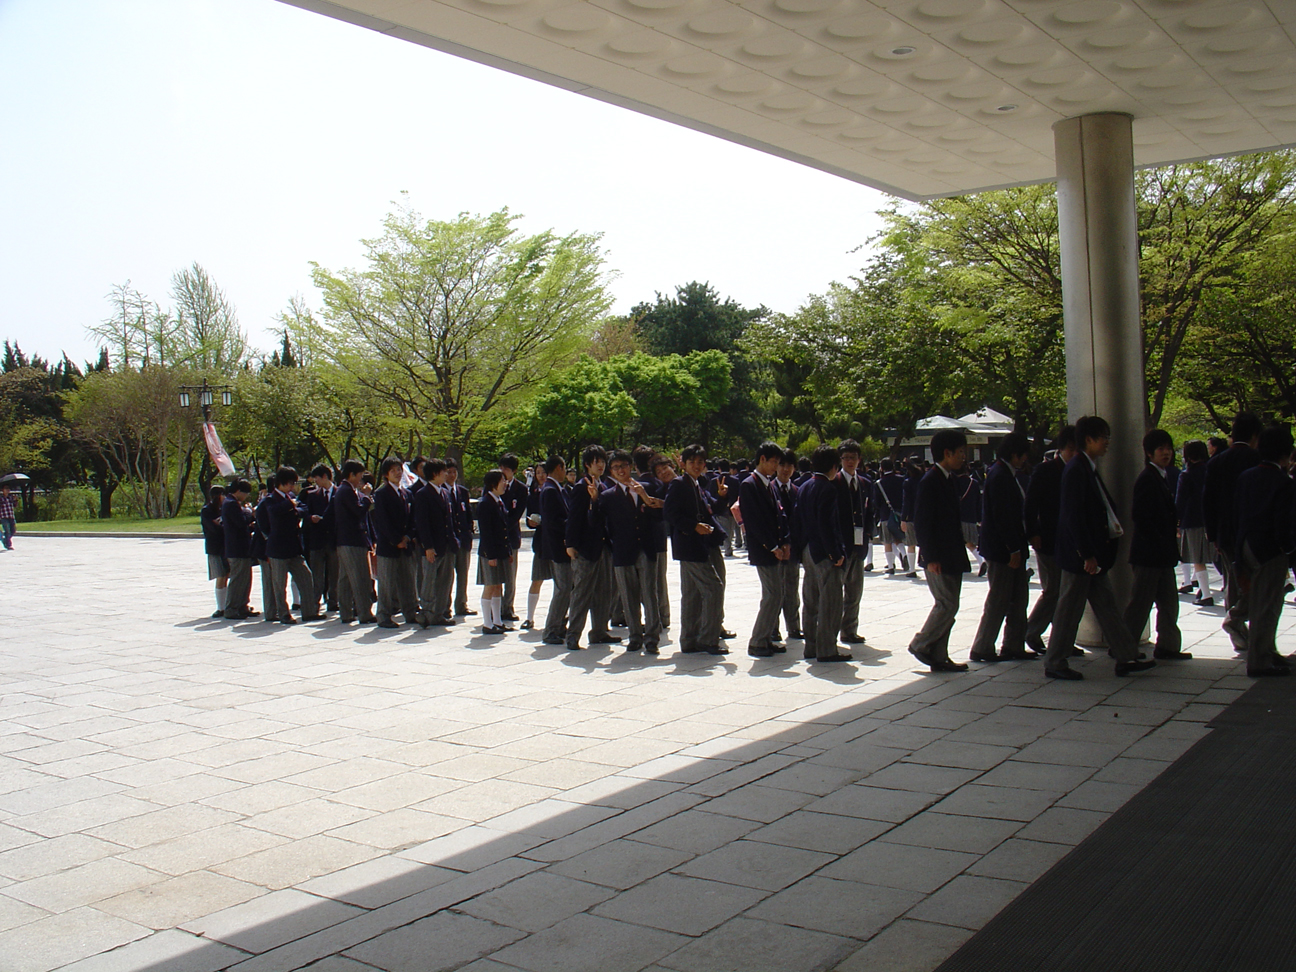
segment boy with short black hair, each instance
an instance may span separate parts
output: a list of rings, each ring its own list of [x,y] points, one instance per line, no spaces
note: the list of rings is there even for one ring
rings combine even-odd
[[[1249,677],[1285,676],[1291,674],[1288,660],[1277,651],[1276,634],[1281,615],[1287,571],[1296,547],[1296,524],[1293,520],[1293,506],[1296,501],[1296,487],[1288,473],[1292,462],[1293,440],[1289,428],[1274,426],[1263,431],[1257,439],[1258,464],[1240,474],[1236,481],[1234,505],[1236,568],[1240,581],[1249,585],[1249,621],[1247,625],[1247,673]]]

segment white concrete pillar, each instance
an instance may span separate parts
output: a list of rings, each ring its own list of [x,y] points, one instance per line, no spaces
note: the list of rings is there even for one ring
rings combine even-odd
[[[1064,317],[1068,406],[1070,422],[1085,414],[1101,414],[1112,426],[1113,436],[1109,451],[1100,468],[1127,534],[1122,544],[1122,562],[1129,543],[1132,484],[1144,465],[1141,441],[1148,421],[1143,352],[1131,116],[1105,112],[1068,119],[1054,124]],[[1122,566],[1113,575],[1119,601],[1127,595],[1129,568]],[[1086,622],[1078,640],[1091,644],[1098,633]]]

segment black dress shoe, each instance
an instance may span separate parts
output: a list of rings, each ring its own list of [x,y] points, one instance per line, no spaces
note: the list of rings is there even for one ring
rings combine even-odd
[[[982,663],[997,663],[1002,659],[996,654],[992,654],[990,655],[970,655],[969,657],[970,661]]]
[[[521,630],[532,630],[534,627],[534,622],[531,620],[524,620],[520,626]]]
[[[461,616],[474,616],[479,613],[477,611],[466,608],[462,610],[456,610],[456,615]]]
[[[1181,650],[1169,650],[1156,648],[1153,652],[1153,658],[1160,660],[1192,660],[1192,653]]]
[[[929,666],[933,665],[933,661],[930,655],[926,652],[910,648],[908,652],[923,664]]]
[[[1059,669],[1045,669],[1045,674],[1047,678],[1063,680],[1083,680],[1083,674],[1068,667]]]
[[[775,653],[772,649],[765,647],[749,647],[746,652],[753,657],[773,657]]]
[[[887,575],[894,575],[896,572],[896,568],[893,566],[888,566],[883,572]]]
[[[724,640],[729,640],[734,639],[737,637],[736,633],[722,628],[720,632],[720,638]]]
[[[849,654],[837,652],[831,655],[823,657],[816,657],[810,660],[825,663],[831,663],[852,661],[854,657]]]
[[[785,644],[778,642],[772,642],[769,646],[772,652],[778,654],[785,653],[787,649]]]
[[[918,575],[916,571],[909,571],[905,576],[912,579],[917,579]]]
[[[987,574],[988,570],[988,561],[983,561],[978,572],[978,577],[983,577]]]
[[[516,614],[510,613],[501,615],[501,620],[506,621],[516,621],[520,619]]]
[[[696,647],[684,647],[680,649],[681,653],[704,653],[707,649],[704,647],[698,646]]]
[[[607,634],[608,635],[592,635],[588,638],[589,644],[612,644],[621,643],[623,639],[619,636]]]
[[[213,613],[210,617],[214,619],[219,618],[224,618],[225,614],[224,609],[219,609]]]
[[[290,605],[290,610],[300,610],[301,605],[298,603],[294,603]]]
[[[646,644],[643,649],[643,653],[647,656],[655,656],[659,655],[659,647],[655,644]]]
[[[707,654],[720,656],[729,654],[729,648],[717,645],[715,646],[709,646],[703,649]]]
[[[563,642],[569,651],[575,651],[584,650],[584,646],[583,646],[578,643],[573,643]]]
[[[804,636],[803,632],[799,630],[789,632],[787,640],[804,640]]]
[[[1070,657],[1083,657],[1085,654],[1084,650],[1078,647],[1073,646],[1069,652]]]
[[[289,615],[287,615],[278,619],[280,624],[289,625],[294,625],[298,623],[297,619]]]
[[[497,636],[505,634],[509,629],[502,625],[496,625],[498,626],[483,627],[481,632],[485,635]]]
[[[388,629],[396,629],[400,627],[400,625],[394,621],[381,621],[377,623],[378,627]]]
[[[856,633],[851,635],[842,635],[841,640],[847,644],[866,644],[866,639]]]
[[[1151,660],[1138,660],[1129,662],[1118,662],[1115,667],[1115,674],[1122,677],[1134,673],[1148,670],[1156,666],[1156,662]]]
[[[1199,597],[1194,599],[1193,604],[1196,606],[1215,606],[1215,601],[1213,597],[1201,598]]]
[[[1178,588],[1178,594],[1190,594],[1196,589],[1196,582],[1192,583],[1186,584]]]
[[[930,667],[932,672],[966,672],[970,669],[968,664],[942,660],[933,662]]]
[[[626,653],[641,651],[642,645],[632,643],[627,645],[625,649]]]
[[[560,646],[566,643],[564,638],[558,637],[546,637],[542,639],[542,643],[549,645]]]
[[[867,573],[875,571],[874,565],[870,563],[871,564],[865,564],[862,568],[863,571]]]
[[[376,617],[363,617],[365,618],[360,618],[358,623],[361,625],[377,624],[377,621]]]

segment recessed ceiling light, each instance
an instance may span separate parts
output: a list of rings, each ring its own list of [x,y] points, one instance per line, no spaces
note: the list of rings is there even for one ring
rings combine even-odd
[[[909,46],[899,46],[892,49],[891,52],[894,56],[901,57],[907,56],[915,53],[916,48]]]
[[[997,107],[996,111],[1003,113],[1011,112],[1016,110],[1018,106],[1015,104],[1005,104]]]

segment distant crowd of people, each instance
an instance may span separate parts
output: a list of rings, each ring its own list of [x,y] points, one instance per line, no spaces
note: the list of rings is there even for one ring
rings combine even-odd
[[[343,624],[449,626],[470,615],[468,577],[475,543],[482,634],[534,628],[543,585],[553,585],[540,639],[570,649],[623,642],[627,651],[656,655],[673,616],[667,581],[670,558],[679,563],[678,650],[724,656],[736,634],[725,627],[726,560],[742,550],[759,578],[762,596],[746,646],[751,657],[773,657],[800,639],[805,659],[819,663],[850,662],[849,646],[866,643],[860,629],[863,582],[880,544],[887,574],[914,577],[923,569],[934,607],[908,650],[934,672],[966,671],[948,651],[964,577],[976,562],[990,587],[968,657],[981,663],[1044,657],[1044,674],[1057,680],[1083,677],[1069,665],[1085,604],[1093,610],[1120,676],[1152,668],[1137,642],[1156,608],[1155,660],[1187,659],[1178,627],[1179,595],[1213,605],[1208,566],[1214,563],[1224,576],[1225,628],[1254,677],[1289,673],[1275,642],[1290,556],[1294,550],[1291,433],[1243,413],[1234,423],[1232,443],[1188,441],[1180,471],[1170,434],[1155,429],[1143,438],[1146,466],[1135,483],[1128,560],[1134,580],[1122,604],[1110,577],[1125,529],[1097,467],[1112,433],[1101,417],[1087,416],[1061,430],[1045,460],[1029,471],[1030,441],[1020,432],[1004,437],[989,468],[968,464],[966,437],[957,430],[939,430],[931,441],[932,461],[864,463],[857,441],[821,446],[805,457],[766,441],[749,463],[709,459],[702,445],[687,446],[675,460],[642,445],[631,452],[590,445],[572,470],[556,455],[524,471],[511,453],[485,475],[475,504],[453,458],[385,459],[375,477],[357,460],[311,469],[303,490],[296,469],[282,466],[257,492],[242,478],[214,488],[201,516],[218,617],[240,621],[259,615],[249,606],[253,567],[260,567],[262,619],[290,625],[335,613]],[[524,620],[514,610],[524,523],[532,532],[532,566]],[[1028,604],[1032,552],[1042,588],[1033,608]]]

